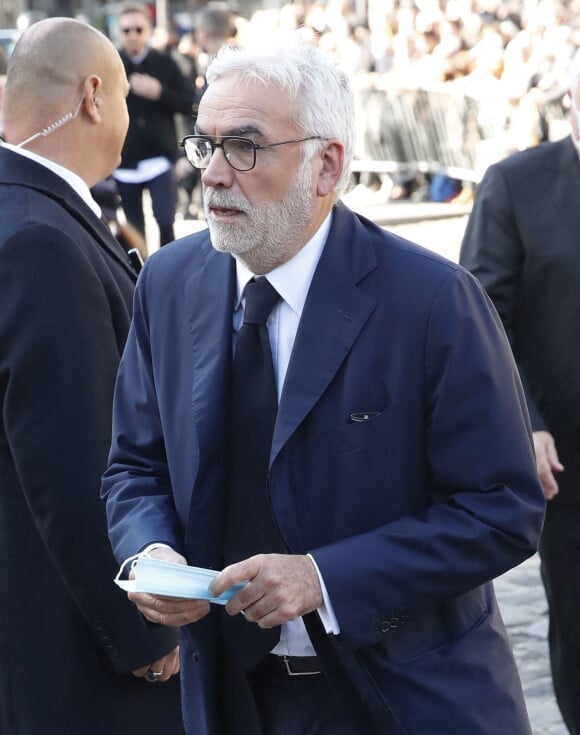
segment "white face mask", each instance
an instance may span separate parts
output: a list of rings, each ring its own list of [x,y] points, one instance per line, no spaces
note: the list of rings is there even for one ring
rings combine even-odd
[[[133,561],[132,570],[135,576],[133,580],[123,580],[119,578],[124,565],[115,579],[115,583],[125,591],[140,592],[179,598],[208,600],[213,603],[225,605],[233,595],[243,587],[245,583],[234,585],[217,598],[211,596],[208,589],[209,585],[218,574],[218,571],[168,562],[144,555],[138,557]]]

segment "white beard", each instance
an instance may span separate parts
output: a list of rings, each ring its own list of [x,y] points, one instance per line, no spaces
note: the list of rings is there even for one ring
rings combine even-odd
[[[311,191],[312,163],[309,159],[301,165],[294,180],[291,184],[285,197],[279,201],[266,200],[253,206],[244,195],[209,187],[204,190],[204,208],[213,246],[217,251],[229,253],[237,257],[253,272],[267,272],[290,258],[305,244],[304,237],[311,223],[314,209],[314,203]],[[234,209],[243,212],[242,219],[234,223],[214,221],[210,212],[210,206]]]

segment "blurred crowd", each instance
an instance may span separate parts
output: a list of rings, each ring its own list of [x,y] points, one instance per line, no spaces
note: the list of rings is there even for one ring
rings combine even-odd
[[[285,4],[280,10],[257,10],[248,20],[229,9],[230,3],[211,2],[196,14],[177,14],[171,21],[169,30],[156,29],[151,43],[173,54],[184,70],[194,78],[198,92],[203,91],[203,72],[211,55],[223,40],[248,47],[276,32],[298,30],[305,38],[335,56],[360,90],[372,87],[395,95],[400,90],[421,88],[468,96],[478,100],[482,128],[487,126],[500,141],[493,147],[495,157],[565,135],[569,129],[565,114],[568,104],[568,66],[580,42],[580,1],[538,0],[523,2],[511,0],[370,0],[363,4],[352,0],[329,0],[323,3],[304,0]],[[423,177],[366,175],[361,180],[377,188],[387,179],[389,198],[429,197]],[[462,186],[450,187],[450,195],[461,195]],[[198,204],[187,205],[192,213],[199,215]],[[368,121],[361,119],[362,128]]]
[[[297,0],[276,9],[259,9],[247,19],[233,9],[234,3],[212,1],[191,12],[175,13],[166,24],[152,24],[149,48],[172,57],[190,86],[193,113],[177,113],[174,169],[177,186],[176,217],[203,218],[199,188],[199,172],[192,170],[176,145],[192,128],[194,110],[205,87],[205,69],[215,51],[224,42],[250,47],[276,32],[298,30],[306,40],[333,55],[351,77],[357,90],[380,90],[391,96],[402,90],[421,89],[434,90],[477,99],[480,130],[487,128],[494,139],[492,159],[564,135],[569,131],[565,112],[568,106],[568,67],[580,41],[580,0],[422,0],[328,0],[324,2]],[[430,198],[430,191],[422,174],[390,174],[357,173],[352,184],[387,192],[387,198]],[[119,47],[123,45],[117,17],[106,17],[105,31]],[[452,184],[445,189],[447,199],[462,195],[463,186]],[[368,110],[361,109],[359,123],[362,131],[370,124]]]

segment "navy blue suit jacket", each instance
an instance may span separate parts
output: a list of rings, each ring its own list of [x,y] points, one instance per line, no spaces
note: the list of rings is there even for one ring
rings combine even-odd
[[[308,295],[281,397],[270,459],[270,493],[275,518],[290,554],[312,553],[325,580],[342,632],[321,642],[313,627],[314,643],[329,669],[338,664],[373,717],[378,733],[446,735],[524,735],[530,732],[516,669],[489,580],[525,559],[536,550],[545,504],[537,481],[526,408],[510,349],[496,312],[475,279],[458,266],[387,233],[340,205],[334,210],[332,227]],[[176,242],[148,260],[137,286],[134,319],[117,382],[111,464],[104,481],[110,534],[119,561],[153,541],[166,542],[185,554],[191,564],[219,568],[228,455],[227,416],[235,271],[231,257],[213,251],[207,231]],[[182,638],[186,725],[190,733],[244,732],[245,716],[223,731],[222,715],[233,708],[234,687],[226,689],[220,708],[219,682],[232,671],[219,648],[218,610],[187,629]],[[352,421],[355,413],[369,413],[369,421]]]

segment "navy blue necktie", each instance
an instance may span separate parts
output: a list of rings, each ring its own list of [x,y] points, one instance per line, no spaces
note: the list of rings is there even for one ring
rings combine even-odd
[[[280,296],[264,277],[248,282],[245,291],[245,305],[243,321],[236,340],[233,371],[231,411],[231,456],[228,506],[224,549],[225,563],[230,564],[260,553],[284,553],[285,549],[275,522],[270,503],[268,481],[269,459],[277,410],[277,391],[268,331],[266,322]],[[240,615],[224,621],[224,633],[245,669],[250,669],[275,646],[279,639],[280,629],[262,630],[255,624],[249,623]]]

